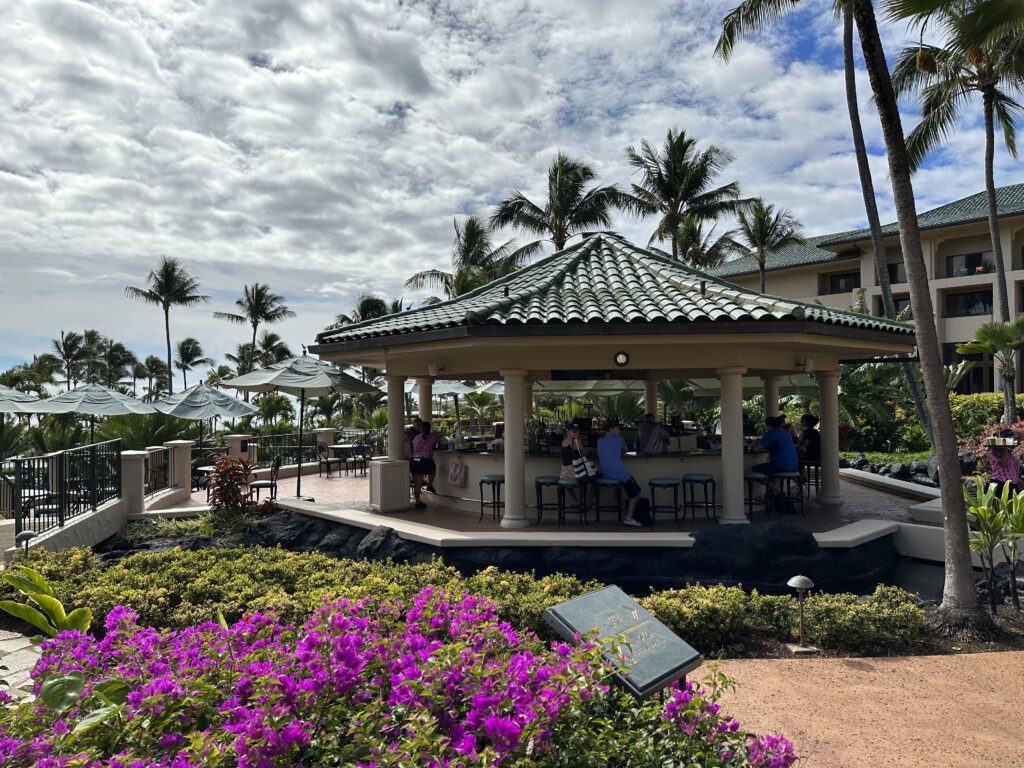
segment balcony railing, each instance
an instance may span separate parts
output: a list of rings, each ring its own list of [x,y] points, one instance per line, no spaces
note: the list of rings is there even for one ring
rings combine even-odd
[[[257,458],[256,467],[261,468],[270,467],[276,455],[281,455],[283,465],[293,465],[298,463],[300,447],[298,433],[260,436],[250,441],[250,447],[255,443],[258,447],[256,454]],[[303,434],[301,447],[303,463],[313,463],[317,462],[316,451],[316,433],[311,431]]]

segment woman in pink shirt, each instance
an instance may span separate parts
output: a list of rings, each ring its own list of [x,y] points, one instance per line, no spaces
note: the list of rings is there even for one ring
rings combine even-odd
[[[441,440],[440,435],[431,432],[431,424],[427,422],[422,422],[420,434],[415,436],[412,441],[412,454],[410,464],[410,470],[412,475],[416,510],[427,506],[420,499],[422,485],[425,477],[432,476],[436,472],[436,467],[433,457],[434,450]]]
[[[1008,483],[1013,490],[1018,491],[1022,488],[1021,475],[1021,463],[1014,454],[1012,446],[993,446],[989,449],[988,458],[991,470],[991,483],[999,485],[998,493],[1002,494],[1003,486]],[[1012,431],[1006,430],[1010,434],[1000,433],[1000,437],[1013,437]]]

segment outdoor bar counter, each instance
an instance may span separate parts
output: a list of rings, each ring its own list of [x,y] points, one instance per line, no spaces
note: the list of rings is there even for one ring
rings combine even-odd
[[[504,453],[437,449],[433,455],[438,468],[434,485],[445,505],[468,510],[479,510],[479,481],[486,474],[502,474],[504,470]],[[649,498],[648,480],[657,477],[673,477],[679,479],[686,473],[707,473],[714,477],[721,487],[721,452],[716,450],[699,450],[686,452],[676,452],[655,456],[627,453],[624,462],[626,468],[640,485],[644,496]],[[561,456],[552,454],[542,455],[527,454],[525,458],[525,500],[528,507],[535,507],[536,501],[534,479],[539,476],[558,476],[561,468]],[[466,484],[462,489],[448,484],[448,468],[460,456],[467,467]],[[744,453],[744,467],[748,468],[768,460],[767,453]],[[554,489],[545,491],[545,501],[554,501]],[[587,453],[593,462],[596,458],[597,452],[595,447]],[[501,494],[504,500],[505,494],[504,487]]]

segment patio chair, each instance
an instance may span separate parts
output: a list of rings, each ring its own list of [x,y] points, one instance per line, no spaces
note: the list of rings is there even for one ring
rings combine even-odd
[[[358,443],[352,450],[351,454],[345,459],[346,474],[359,470],[364,476],[368,470],[369,454],[367,446]]]
[[[270,478],[266,480],[257,480],[250,483],[249,486],[250,492],[256,491],[256,499],[258,502],[261,489],[269,489],[271,500],[276,499],[277,495],[278,477],[282,463],[282,454],[277,454],[274,458],[270,470]]]
[[[331,477],[331,469],[332,465],[338,467],[340,471],[344,464],[344,459],[331,456],[328,446],[324,441],[318,441],[316,447],[318,462],[318,475],[322,476],[323,469],[326,467],[328,477]]]

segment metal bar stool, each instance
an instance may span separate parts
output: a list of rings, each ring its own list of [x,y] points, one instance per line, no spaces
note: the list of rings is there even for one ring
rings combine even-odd
[[[792,472],[778,472],[774,473],[773,478],[779,482],[781,493],[791,501],[795,506],[799,504],[799,511],[801,515],[805,516],[803,493],[803,477],[799,471]],[[795,483],[795,495],[792,489]]]
[[[503,474],[487,474],[482,477],[479,482],[480,494],[480,509],[481,509],[479,522],[482,522],[484,516],[485,508],[490,508],[492,512],[492,519],[500,519],[502,511],[504,507],[504,503],[501,499],[501,486],[504,484],[505,478]],[[484,485],[490,486],[491,492],[491,501],[485,501],[484,494]]]
[[[754,507],[760,507],[764,512],[766,516],[768,512],[768,502],[766,496],[768,489],[768,479],[765,474],[757,472],[747,471],[744,475],[744,480],[746,484],[746,497],[745,501],[747,508],[747,515],[753,521]],[[764,490],[758,495],[755,495],[755,484],[760,484]]]
[[[650,509],[653,527],[657,511],[672,511],[677,527],[679,527],[679,509],[680,511],[679,499],[680,481],[671,477],[656,477],[649,480],[649,484],[651,497],[651,504]],[[667,505],[658,506],[656,502],[655,493],[658,488],[666,489],[671,487],[673,494],[673,501],[671,506]]]
[[[543,513],[547,508],[557,512],[559,506],[557,502],[543,502],[543,490],[547,487],[554,487],[557,489],[558,483],[561,478],[558,476],[536,476],[535,481],[537,520],[538,524],[541,522]]]
[[[576,511],[580,517],[580,527],[586,526],[586,507],[587,485],[581,483],[576,479],[563,478],[559,477],[556,484],[558,497],[558,528],[564,525],[567,511]],[[578,509],[573,510],[568,507],[566,501],[567,494],[570,489],[577,489],[579,497]]]
[[[595,520],[599,524],[602,509],[616,511],[620,523],[622,519],[623,503],[623,482],[612,478],[600,477],[594,482],[595,504]],[[600,492],[602,488],[615,490],[616,498],[614,505],[605,505],[603,508],[600,501]]]
[[[717,510],[716,481],[712,475],[703,473],[689,473],[682,476],[683,492],[683,501],[684,519],[687,510],[691,511],[694,520],[696,520],[696,512],[698,508],[702,509],[708,519],[714,518],[717,522]],[[696,486],[702,487],[703,500],[696,499]]]
[[[801,462],[800,470],[803,475],[806,494],[808,501],[810,498],[812,487],[816,495],[821,495],[821,466],[820,462]]]

